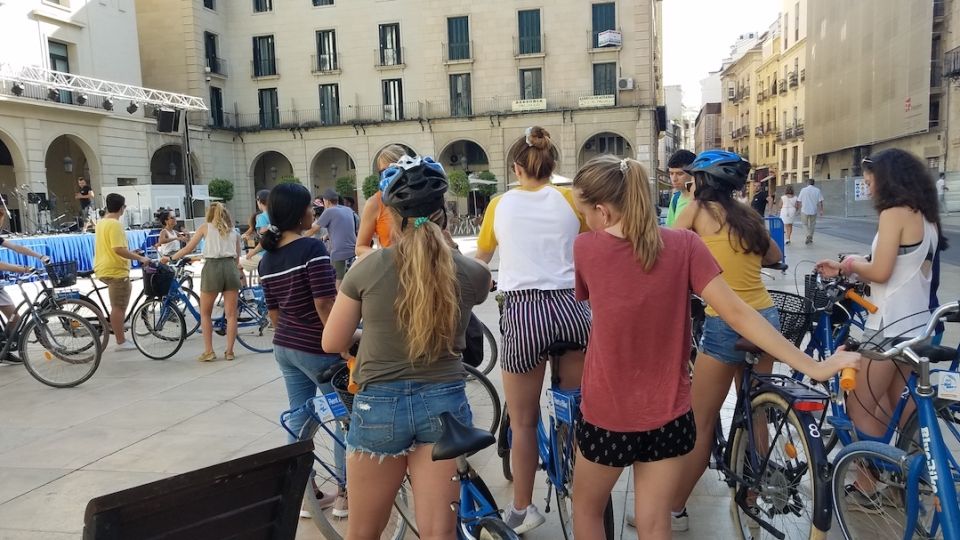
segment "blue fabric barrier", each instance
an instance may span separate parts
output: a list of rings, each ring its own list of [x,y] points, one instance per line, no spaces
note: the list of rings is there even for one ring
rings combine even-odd
[[[42,255],[50,256],[53,261],[77,260],[78,271],[93,271],[94,244],[94,233],[74,234],[40,236],[8,237],[7,240],[31,249]],[[23,256],[5,248],[0,248],[0,262],[19,265],[41,268],[42,265],[39,260]],[[145,249],[149,230],[127,230],[126,232],[129,249]],[[133,263],[133,267],[139,267],[138,263]]]

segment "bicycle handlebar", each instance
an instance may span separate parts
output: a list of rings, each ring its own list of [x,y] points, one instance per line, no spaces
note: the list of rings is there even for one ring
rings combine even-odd
[[[878,307],[859,294],[851,287],[846,289],[844,293],[844,298],[849,299],[862,307],[872,314],[876,313],[878,311]]]

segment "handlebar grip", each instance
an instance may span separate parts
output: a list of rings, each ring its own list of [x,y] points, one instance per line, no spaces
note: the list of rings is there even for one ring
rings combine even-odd
[[[844,298],[849,299],[856,303],[865,309],[872,314],[877,312],[878,310],[877,306],[876,306],[850,288],[844,294]]]
[[[856,370],[853,368],[845,368],[841,370],[840,383],[840,388],[845,391],[853,391],[856,387]]]

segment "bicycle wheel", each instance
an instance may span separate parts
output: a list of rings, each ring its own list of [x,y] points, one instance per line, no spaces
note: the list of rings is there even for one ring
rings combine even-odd
[[[561,530],[565,539],[569,540],[574,539],[572,497],[572,488],[573,474],[576,450],[573,429],[569,424],[561,423],[556,427],[556,443],[554,459],[559,460],[563,487],[555,489],[558,516],[560,520]],[[604,532],[606,540],[613,540],[615,527],[614,522],[612,495],[608,499],[604,512]]]
[[[483,335],[483,358],[480,365],[477,367],[484,375],[488,375],[492,371],[498,360],[498,347],[496,338],[493,333],[486,325],[481,323]]]
[[[186,328],[182,313],[171,303],[167,303],[159,299],[150,299],[138,307],[132,316],[131,325],[131,332],[134,344],[141,353],[151,359],[158,360],[164,360],[173,356],[179,351],[186,339]]]
[[[501,458],[502,472],[504,477],[508,482],[513,480],[511,465],[511,440],[510,419],[506,404],[504,403],[502,419],[497,438],[498,441],[497,446],[498,454]]]
[[[182,289],[186,289],[193,290],[193,276],[185,276],[179,279],[179,284]]]
[[[938,419],[938,427],[952,456],[950,470],[951,476],[956,487],[960,490],[960,472],[955,468],[960,452],[957,447],[960,443],[960,427],[957,422],[955,403],[950,401],[936,401],[935,405]],[[915,410],[902,429],[896,442],[896,446],[908,455],[923,454],[923,446],[919,431],[919,418]],[[918,517],[917,528],[917,534],[924,538],[942,538],[944,532],[939,529],[939,525],[932,521],[934,512],[921,513]],[[921,509],[926,508],[933,495],[930,491],[929,485],[921,481],[920,490]]]
[[[239,300],[238,331],[237,339],[244,347],[253,352],[264,353],[269,353],[273,351],[273,339],[275,330],[270,320],[264,300],[255,301]]]
[[[803,422],[782,397],[772,393],[763,393],[754,397],[751,402],[755,442],[751,443],[746,424],[737,426],[732,436],[728,467],[737,477],[747,479],[748,485],[740,484],[731,488],[734,525],[743,538],[757,540],[775,537],[757,523],[737,502],[742,494],[754,514],[788,537],[818,539],[826,537],[826,531],[817,529],[812,516],[825,512],[828,516],[830,506],[829,491],[819,484],[824,481],[816,473],[829,465],[825,463],[811,463],[818,450],[811,445],[823,445],[818,439],[811,440],[807,434],[807,425],[817,426],[811,415],[801,413]],[[759,475],[752,471],[749,455],[759,464],[766,464]],[[765,450],[757,449],[760,444]]]
[[[905,509],[906,480],[907,474],[904,468],[908,462],[904,450],[875,442],[862,442],[846,447],[837,457],[833,474],[832,490],[835,501],[835,512],[842,534],[849,540],[866,538],[871,540],[900,539],[905,537],[907,517]],[[920,506],[919,521],[929,523],[935,514],[934,510],[935,498],[928,483],[920,478]],[[922,523],[918,523],[915,532],[923,538],[931,538],[922,529]]]
[[[184,297],[178,297],[173,300],[173,304],[178,308],[183,316],[187,333],[187,337],[191,336],[199,330],[200,324],[200,305],[199,296],[192,289],[181,287],[181,290],[191,307],[187,307]]]
[[[341,540],[346,537],[348,518],[337,518],[328,511],[320,508],[317,494],[313,488],[313,483],[321,493],[335,492],[345,485],[345,471],[337,470],[334,457],[334,448],[342,448],[341,441],[331,435],[327,430],[333,433],[339,438],[336,421],[321,422],[311,415],[301,429],[299,440],[313,440],[315,461],[312,478],[315,482],[308,482],[304,498],[304,502],[313,522],[326,540]],[[409,507],[408,502],[413,495],[408,480],[404,480],[398,493],[387,526],[379,538],[383,540],[401,540],[413,521],[413,512]]]
[[[20,330],[19,355],[31,376],[46,385],[59,388],[76,386],[89,379],[98,369],[102,352],[99,335],[89,322],[75,314],[70,312],[54,310],[28,315],[29,319]]]
[[[501,520],[497,518],[485,518],[479,520],[476,528],[474,537],[486,540],[519,540],[519,536]]]
[[[81,298],[70,298],[68,299],[61,299],[56,301],[57,309],[73,313],[90,323],[100,337],[101,349],[105,350],[108,346],[111,332],[109,322],[100,309],[94,304]]]
[[[465,384],[465,390],[473,416],[473,425],[478,428],[486,430],[493,434],[497,433],[497,429],[499,425],[501,416],[501,404],[499,394],[491,382],[478,370],[468,365],[463,365],[467,373]]]

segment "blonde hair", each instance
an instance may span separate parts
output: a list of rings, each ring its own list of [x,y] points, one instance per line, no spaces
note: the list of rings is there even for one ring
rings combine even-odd
[[[556,166],[556,162],[559,156],[557,149],[551,140],[549,132],[540,126],[532,126],[525,131],[524,137],[515,142],[509,151],[508,155],[512,156],[513,162],[519,165],[530,179],[546,180],[551,176]]]
[[[580,199],[591,205],[606,204],[616,209],[621,215],[620,224],[625,237],[632,245],[635,257],[648,272],[657,260],[663,245],[649,187],[649,178],[643,166],[638,162],[629,158],[621,160],[611,155],[600,155],[587,162],[577,173],[573,182],[574,188],[578,190]]]
[[[444,220],[444,213],[442,209],[434,213],[427,222],[417,227],[413,218],[407,219],[407,226],[401,230],[402,219],[397,212],[391,209],[394,219],[394,233],[399,285],[395,306],[400,328],[406,333],[408,350],[413,361],[422,361],[429,364],[445,355],[454,355],[454,344],[460,315],[459,306],[459,286],[452,252],[439,224]]]
[[[376,163],[378,170],[383,170],[391,164],[396,163],[402,156],[406,155],[406,150],[404,147],[397,144],[391,144],[382,150],[378,155]],[[384,162],[386,165],[381,167]]]
[[[233,221],[227,209],[222,203],[215,202],[211,204],[206,213],[206,222],[213,225],[217,230],[222,238],[227,236],[234,226]]]

